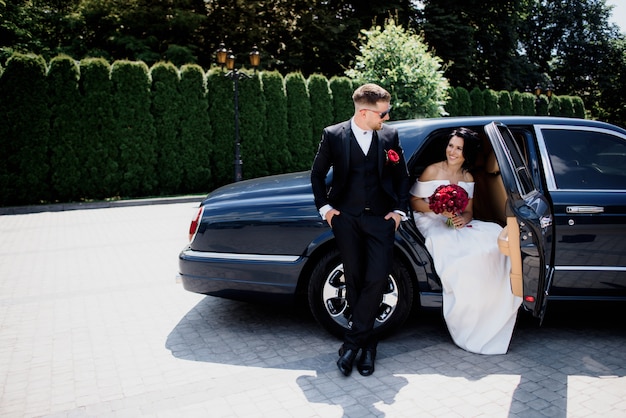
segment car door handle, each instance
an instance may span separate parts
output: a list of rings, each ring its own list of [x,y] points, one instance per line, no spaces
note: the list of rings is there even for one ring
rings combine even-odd
[[[573,214],[594,213],[603,213],[604,211],[604,207],[592,206],[567,206],[566,208],[566,212],[569,213]]]

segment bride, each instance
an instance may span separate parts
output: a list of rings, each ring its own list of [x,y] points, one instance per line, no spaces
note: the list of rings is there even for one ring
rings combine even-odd
[[[458,128],[450,134],[445,159],[427,167],[411,189],[411,206],[415,213],[416,225],[425,238],[426,247],[432,256],[435,269],[442,282],[443,294],[443,313],[448,329],[455,344],[470,352],[484,354],[506,354],[522,299],[512,294],[509,281],[510,259],[498,251],[497,238],[502,228],[497,224],[473,219],[474,178],[469,171],[478,153],[480,140],[476,133],[466,128]],[[429,207],[429,198],[439,185],[457,184],[466,190],[470,199],[464,211],[459,214],[445,213],[436,215]],[[446,224],[447,218],[451,219],[451,226]]]

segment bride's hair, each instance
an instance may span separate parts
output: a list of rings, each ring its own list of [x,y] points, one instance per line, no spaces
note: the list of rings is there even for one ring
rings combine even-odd
[[[463,156],[465,160],[462,166],[463,169],[470,170],[474,165],[481,146],[481,141],[477,133],[465,127],[461,127],[454,130],[448,137],[448,141],[455,136],[463,138],[464,142],[463,149]]]

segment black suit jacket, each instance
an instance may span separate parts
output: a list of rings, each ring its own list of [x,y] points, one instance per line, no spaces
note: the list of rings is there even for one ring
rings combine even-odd
[[[355,140],[351,128],[351,121],[349,120],[324,129],[317,153],[314,160],[311,172],[311,181],[316,207],[319,209],[328,203],[334,207],[339,197],[351,191],[345,189],[349,172],[350,152],[350,141]],[[383,190],[391,197],[396,205],[388,211],[398,210],[408,213],[408,197],[409,179],[404,156],[396,128],[383,124],[383,128],[377,132],[378,138],[378,174]],[[400,157],[400,161],[396,164],[386,161],[386,155],[389,150],[395,150]],[[328,170],[333,167],[332,181],[329,188],[325,187]]]

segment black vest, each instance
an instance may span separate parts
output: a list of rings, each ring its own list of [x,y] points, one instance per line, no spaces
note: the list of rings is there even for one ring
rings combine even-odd
[[[354,216],[359,215],[364,212],[375,215],[384,216],[390,211],[393,206],[393,202],[390,198],[384,191],[380,184],[378,172],[378,143],[377,136],[374,135],[369,149],[367,155],[364,155],[362,150],[355,139],[351,137],[350,146],[350,153],[349,172],[343,200],[336,206],[340,211],[344,211]]]

